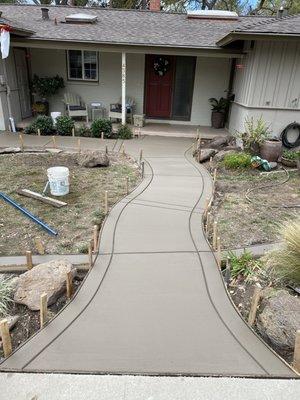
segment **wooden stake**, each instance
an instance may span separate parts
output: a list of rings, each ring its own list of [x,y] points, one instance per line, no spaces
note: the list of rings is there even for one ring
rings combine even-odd
[[[94,251],[97,251],[98,245],[98,225],[94,225],[93,230],[93,245]]]
[[[229,285],[231,277],[231,268],[230,257],[227,257],[226,262],[225,278],[224,278],[227,285]]]
[[[215,167],[213,175],[213,181],[215,184],[217,177],[217,170]]]
[[[139,163],[141,164],[143,156],[143,150],[142,149],[140,150]]]
[[[89,268],[91,268],[93,264],[93,243],[92,239],[89,243],[88,250],[88,260]]]
[[[57,148],[56,137],[54,136],[52,136],[53,147],[56,148]]]
[[[8,323],[7,319],[4,319],[0,321],[0,331],[3,345],[3,349],[5,358],[9,356],[12,352],[12,345],[11,340]]]
[[[220,237],[217,237],[217,260],[219,268],[221,269],[221,243]]]
[[[39,128],[38,127],[37,132],[38,136],[41,136],[41,132]]]
[[[67,205],[67,203],[61,201],[56,199],[41,195],[40,193],[34,192],[27,189],[17,189],[17,193],[24,196],[28,197],[33,198],[42,202],[59,208]]]
[[[210,227],[211,213],[209,212],[208,211],[206,220],[205,231],[207,236],[209,235]]]
[[[72,131],[72,137],[75,137],[75,128],[73,126]]]
[[[256,317],[257,310],[260,299],[261,293],[262,288],[261,287],[257,285],[255,287],[251,303],[250,312],[249,311],[248,322],[251,327],[254,324]]]
[[[32,269],[33,265],[32,256],[32,252],[30,251],[26,251],[26,262],[28,270]]]
[[[125,150],[125,146],[126,145],[122,144],[122,155],[125,156],[126,155]]]
[[[198,140],[200,136],[199,135],[199,128],[197,128],[196,140],[197,139]]]
[[[78,154],[79,152],[80,154],[81,148],[81,142],[80,138],[78,138],[77,143]]]
[[[129,178],[127,175],[126,180],[126,193],[128,196],[129,192]]]
[[[210,157],[209,166],[209,170],[212,171],[212,163],[213,159],[214,158]]]
[[[70,300],[72,298],[73,292],[73,276],[71,271],[68,271],[66,274],[66,286],[67,298]]]
[[[108,191],[105,191],[104,194],[104,210],[106,216],[108,213]]]
[[[42,329],[44,326],[46,322],[47,318],[47,293],[43,293],[40,297],[40,328]]]
[[[104,140],[104,132],[101,132],[101,140]]]
[[[38,238],[35,238],[35,245],[37,250],[40,255],[44,255],[45,253],[45,249],[42,241],[40,237],[36,237]]]
[[[300,330],[297,330],[295,338],[294,354],[293,359],[293,366],[300,374]]]
[[[216,250],[217,250],[217,221],[214,221],[213,228],[213,236],[212,234],[213,238],[212,236],[213,240],[213,249]]]
[[[24,150],[24,141],[23,134],[20,134],[19,137],[20,142],[20,146],[22,153]]]
[[[107,156],[108,152],[108,146],[106,144],[105,149],[105,153]]]

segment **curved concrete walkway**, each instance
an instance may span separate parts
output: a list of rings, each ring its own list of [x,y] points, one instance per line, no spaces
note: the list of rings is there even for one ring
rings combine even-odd
[[[146,159],[146,177],[139,187],[111,210],[101,235],[100,253],[93,268],[73,301],[47,326],[23,345],[0,366],[2,370],[97,373],[224,375],[247,376],[271,376],[292,377],[296,374],[253,333],[237,313],[227,295],[216,262],[201,229],[201,217],[205,200],[211,193],[210,177],[204,168],[194,163],[186,149],[192,144],[190,139],[147,137],[142,140],[126,141],[126,147],[131,154],[137,155],[142,146]]]

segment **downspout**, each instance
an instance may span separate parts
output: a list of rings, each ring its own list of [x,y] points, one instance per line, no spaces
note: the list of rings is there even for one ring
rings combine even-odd
[[[9,127],[12,132],[16,132],[16,129],[14,120],[12,114],[11,100],[10,98],[11,90],[9,85],[8,84],[8,78],[6,66],[6,59],[4,59],[2,60],[3,64],[4,82],[6,86],[6,96],[8,109],[9,117]]]

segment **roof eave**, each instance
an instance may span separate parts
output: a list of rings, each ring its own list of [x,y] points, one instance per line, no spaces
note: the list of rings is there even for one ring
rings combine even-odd
[[[264,32],[253,32],[233,31],[228,34],[216,43],[217,46],[223,47],[235,41],[240,40],[270,40],[271,37],[274,40],[290,39],[291,40],[299,40],[300,34],[290,34],[280,33],[268,32],[270,33]]]

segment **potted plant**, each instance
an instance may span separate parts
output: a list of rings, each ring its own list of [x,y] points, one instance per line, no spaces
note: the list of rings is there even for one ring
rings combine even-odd
[[[212,112],[211,117],[211,123],[212,127],[217,129],[222,128],[224,127],[229,104],[229,100],[222,97],[218,100],[215,98],[210,98],[209,101],[211,104],[212,109],[211,107]]]
[[[33,103],[32,107],[32,111],[34,116],[43,115],[47,115],[49,111],[48,103],[46,101],[46,103],[41,101],[37,101]]]
[[[48,115],[49,107],[49,100],[48,102],[49,97],[54,95],[60,90],[58,89],[64,88],[64,82],[63,78],[57,75],[53,77],[40,77],[35,74],[32,81],[32,88],[33,92],[41,97],[40,101],[34,103],[36,109],[42,110],[41,104],[45,105],[43,111]]]

